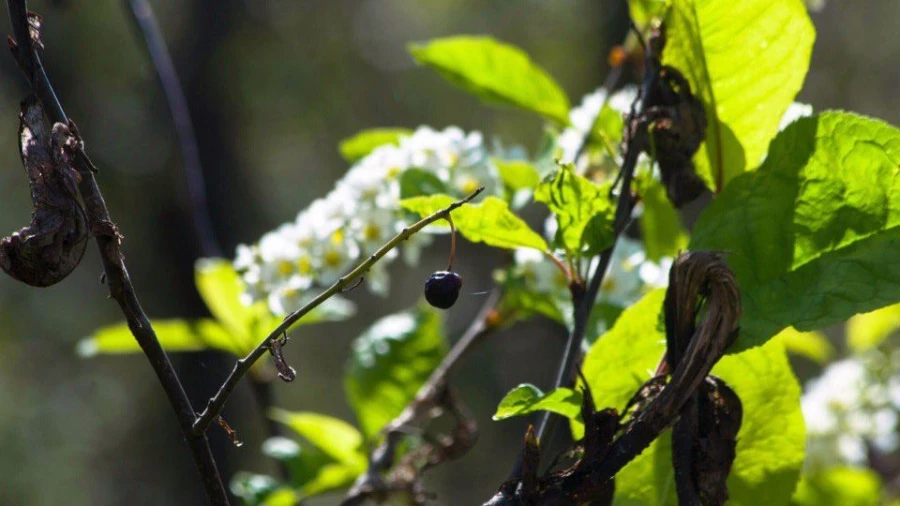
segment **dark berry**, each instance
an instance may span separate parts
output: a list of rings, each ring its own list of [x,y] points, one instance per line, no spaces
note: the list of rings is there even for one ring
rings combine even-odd
[[[426,299],[432,306],[443,309],[447,309],[454,305],[459,295],[462,284],[462,278],[457,274],[450,271],[439,271],[432,274],[426,282],[424,294]]]

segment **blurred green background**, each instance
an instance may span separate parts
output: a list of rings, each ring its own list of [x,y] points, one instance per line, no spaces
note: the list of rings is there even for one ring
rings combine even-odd
[[[489,109],[447,85],[431,72],[416,67],[404,49],[407,43],[453,34],[487,34],[522,47],[563,85],[574,106],[605,79],[607,50],[624,36],[628,21],[625,1],[549,0],[333,0],[165,0],[152,2],[186,90],[198,136],[216,234],[228,253],[292,217],[312,199],[325,194],[348,167],[338,154],[336,143],[360,130],[378,126],[455,126],[533,148],[541,137],[541,121],[519,112]],[[100,281],[101,264],[91,248],[78,271],[50,289],[34,289],[0,276],[0,505],[202,504],[202,493],[188,451],[156,379],[143,356],[78,358],[74,344],[100,326],[121,320]],[[144,307],[151,317],[204,317],[205,309],[193,287],[193,263],[200,252],[185,212],[180,156],[167,107],[123,2],[111,0],[31,1],[30,7],[44,16],[45,63],[67,112],[77,123],[100,170],[99,181],[112,214],[125,236],[126,260]],[[565,337],[552,323],[516,325],[473,354],[454,380],[482,428],[479,443],[465,459],[441,466],[426,476],[440,504],[470,504],[487,498],[506,477],[519,446],[526,421],[491,422],[490,415],[503,393],[524,380],[548,387]],[[900,39],[887,37],[900,17],[900,2],[832,0],[812,16],[818,32],[811,69],[799,99],[820,109],[846,108],[899,124]],[[416,270],[392,264],[392,297],[378,298],[358,289],[348,295],[358,303],[358,316],[346,323],[304,327],[285,352],[299,374],[295,383],[274,385],[275,404],[291,410],[314,410],[350,420],[340,377],[351,339],[378,317],[415,304],[424,279],[446,260],[446,243],[439,240]],[[11,58],[0,58],[0,230],[4,235],[28,223],[32,208],[16,145],[18,103],[28,90]],[[248,386],[241,384],[225,413],[246,444],[236,449],[214,428],[210,434],[222,471],[228,477],[238,470],[275,472],[274,464],[258,452],[267,431]],[[466,277],[466,292],[447,318],[448,335],[456,337],[478,309],[481,292],[492,287],[491,270],[501,257],[465,244],[457,256],[457,269]],[[210,352],[174,357],[195,406],[205,402],[234,360]],[[338,504],[338,495],[310,503]],[[11,33],[5,15],[0,30]]]

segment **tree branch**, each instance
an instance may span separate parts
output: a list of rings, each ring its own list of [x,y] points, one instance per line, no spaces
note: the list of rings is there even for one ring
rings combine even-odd
[[[298,320],[333,296],[339,293],[351,283],[364,275],[377,261],[412,235],[433,222],[447,218],[452,211],[469,202],[483,191],[483,187],[466,197],[404,229],[349,273],[341,278],[330,287],[304,306],[287,316],[277,328],[247,356],[237,361],[232,371],[217,392],[209,401],[206,407],[193,424],[193,433],[198,434],[204,433],[212,421],[221,411],[235,387],[252,366],[257,361],[268,351],[272,350],[272,345]]]
[[[381,431],[384,437],[381,443],[370,452],[367,472],[361,475],[345,497],[342,506],[353,506],[362,503],[367,497],[395,489],[391,484],[385,484],[382,475],[392,467],[399,444],[403,441],[403,435],[407,433],[407,428],[418,422],[432,418],[433,408],[439,405],[447,390],[447,380],[449,375],[459,364],[462,358],[495,331],[498,327],[490,320],[503,295],[500,289],[494,289],[485,301],[478,315],[426,381],[420,388],[416,396],[399,415],[386,425]]]
[[[36,46],[33,42],[26,0],[6,0],[15,39],[14,56],[28,79],[32,89],[44,106],[46,113],[53,123],[60,123],[70,128],[76,142],[68,147],[72,152],[74,164],[81,176],[79,187],[92,233],[96,238],[110,295],[119,305],[131,331],[150,362],[174,410],[199,472],[210,504],[217,505],[228,505],[228,497],[211,453],[205,434],[194,434],[191,430],[194,411],[175,371],[158,341],[149,320],[142,309],[125,266],[120,246],[121,236],[111,218],[94,176],[96,169],[85,153],[75,125],[67,117],[45,72]]]
[[[162,88],[166,97],[181,151],[187,194],[185,206],[190,214],[202,254],[207,257],[223,257],[223,252],[215,236],[209,211],[203,173],[196,136],[186,99],[174,65],[167,49],[151,6],[147,0],[125,0],[132,19],[140,32]]]
[[[554,386],[556,388],[573,384],[576,376],[578,351],[587,329],[587,325],[614,250],[619,238],[630,222],[634,202],[630,188],[639,154],[641,149],[635,136],[630,136],[626,144],[623,164],[620,172],[621,188],[613,223],[614,241],[613,245],[602,252],[596,268],[588,278],[589,282],[583,293],[573,292],[573,328],[568,337]],[[657,70],[653,55],[648,53],[646,71],[641,91],[635,101],[640,101],[640,110],[636,113],[633,103],[631,116],[636,118],[644,112],[646,102],[641,100],[655,84],[657,79]],[[551,437],[557,417],[546,411],[539,424],[536,434],[539,441],[546,441]],[[518,462],[512,476],[518,476],[521,470]]]

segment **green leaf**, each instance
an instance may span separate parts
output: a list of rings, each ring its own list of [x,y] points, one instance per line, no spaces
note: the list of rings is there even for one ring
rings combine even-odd
[[[279,324],[281,319],[271,314],[265,302],[261,301],[249,306],[240,301],[246,287],[230,261],[221,258],[203,258],[195,262],[195,283],[198,291],[211,313],[228,331],[235,341],[233,349],[238,355],[251,350],[273,329]]]
[[[574,173],[572,165],[560,167],[553,175],[544,179],[535,191],[534,200],[545,203],[556,216],[559,225],[556,241],[572,254],[580,254],[585,241],[591,252],[601,251],[613,243],[612,223],[614,219],[615,206],[609,197],[609,185],[597,185],[585,178]]]
[[[441,318],[435,310],[423,306],[416,310],[390,315],[379,320],[355,340],[344,378],[344,389],[364,435],[371,439],[389,422],[401,413],[440,362],[446,351]]]
[[[715,190],[720,192],[730,180],[745,171],[757,167],[770,141],[777,132],[782,116],[801,88],[808,69],[815,33],[802,0],[743,0],[739,2],[720,0],[673,0],[666,22],[666,43],[663,62],[680,70],[690,83],[693,93],[703,101],[707,118],[706,140],[695,158],[697,173]]]
[[[619,146],[623,138],[624,124],[624,116],[607,102],[603,104],[602,108],[595,118],[590,129],[590,133],[586,150],[592,150],[593,149],[600,150],[608,156],[613,157],[619,153]]]
[[[319,413],[307,412],[292,412],[274,408],[268,413],[271,418],[289,427],[307,442],[337,462],[364,470],[366,466],[366,457],[363,451],[363,436],[356,428],[342,420]]]
[[[504,201],[496,197],[486,197],[480,204],[467,204],[455,210],[451,214],[456,229],[467,239],[473,242],[482,242],[493,247],[512,249],[520,247],[526,247],[545,251],[549,249],[546,241],[510,210]],[[433,195],[405,199],[400,202],[402,207],[424,217],[444,209],[458,199],[447,195]],[[434,225],[449,227],[444,220]]]
[[[794,506],[875,506],[882,504],[881,497],[882,484],[877,474],[869,469],[838,467],[811,474],[802,478],[790,503]]]
[[[614,407],[621,410],[643,382],[650,379],[650,373],[655,369],[663,355],[665,347],[664,326],[659,316],[665,295],[665,289],[659,289],[651,292],[621,314],[611,330],[595,341],[585,356],[582,370],[595,398],[597,408]],[[583,434],[576,431],[575,440],[580,439]]]
[[[521,416],[540,411],[548,411],[559,414],[573,420],[579,419],[582,400],[581,392],[566,388],[559,388],[546,394],[532,384],[522,384],[507,393],[499,404],[492,420],[497,421],[507,419],[512,417]]]
[[[235,474],[230,483],[230,488],[233,494],[241,499],[246,506],[261,506],[267,503],[267,498],[279,493],[283,488],[279,481],[272,476],[245,472],[239,472]]]
[[[306,442],[298,443],[290,439],[282,437],[274,437],[264,441],[263,448],[264,454],[281,462],[287,467],[291,486],[304,496],[311,496],[338,489],[348,486],[363,470],[355,460],[349,463],[338,462],[318,448]]]
[[[195,265],[195,283],[199,293],[212,314],[229,333],[231,341],[229,351],[243,357],[254,348],[273,330],[282,322],[283,315],[273,315],[265,301],[259,301],[248,306],[240,299],[245,290],[245,285],[229,260],[218,258],[204,258],[197,261]],[[351,302],[339,296],[334,296],[293,324],[291,330],[299,326],[329,321],[342,321],[354,315],[355,308]]]
[[[867,313],[856,315],[849,319],[846,325],[847,342],[850,349],[858,353],[878,346],[888,337],[900,328],[900,304],[895,304]]]
[[[824,335],[818,332],[802,332],[798,331],[792,327],[788,327],[778,334],[774,339],[779,339],[788,352],[805,357],[821,365],[825,365],[836,355],[836,351],[833,346]]]
[[[496,158],[491,161],[497,167],[504,185],[510,192],[514,192],[525,189],[533,190],[540,182],[540,177],[537,171],[529,162],[522,160],[501,160]]]
[[[728,482],[731,504],[786,504],[792,494],[804,456],[805,434],[799,400],[800,389],[787,361],[783,347],[779,341],[775,340],[763,346],[723,358],[712,371],[724,380],[742,399],[744,418],[738,437],[737,457]],[[622,410],[627,401],[654,370],[665,350],[665,336],[661,318],[664,290],[657,290],[650,293],[622,314],[613,328],[592,346],[584,360],[583,371],[590,386],[598,408],[612,407]],[[617,475],[615,504],[676,505],[671,461],[670,436],[668,431]]]
[[[411,45],[409,51],[418,63],[433,68],[451,83],[476,96],[487,104],[511,106],[537,113],[560,124],[568,124],[569,101],[560,87],[547,72],[533,62],[521,49],[497,41],[489,37],[456,36],[429,41],[429,43]]]
[[[537,315],[541,315],[558,322],[564,323],[565,319],[562,312],[560,301],[550,293],[540,292],[534,289],[535,280],[530,276],[517,270],[514,265],[505,270],[495,272],[495,281],[503,287],[504,295],[501,300],[500,313],[511,315],[511,321],[524,320]]]
[[[661,18],[671,1],[667,0],[629,0],[628,3],[630,17],[634,24],[642,29],[646,29],[654,19]]]
[[[657,262],[664,256],[675,257],[681,251],[686,250],[690,237],[682,224],[679,214],[667,197],[665,189],[657,180],[648,179],[641,192],[641,201],[643,205],[643,212],[640,217],[640,226],[648,259]]]
[[[419,196],[446,193],[448,187],[434,173],[421,169],[411,168],[404,171],[400,178],[400,197],[404,199]]]
[[[413,133],[411,130],[403,128],[375,128],[362,131],[351,137],[340,142],[339,146],[339,150],[343,158],[349,162],[353,162],[364,157],[380,146],[389,144],[392,145],[398,145],[401,137],[409,136]]]
[[[789,325],[805,332],[843,321],[853,315],[900,301],[900,258],[897,254],[900,237],[900,131],[881,122],[848,113],[830,112],[797,120],[777,136],[760,170],[740,176],[700,215],[689,249],[726,251],[741,288],[743,305],[742,330],[735,350],[762,343]]]
[[[176,319],[164,320],[153,320],[153,328],[161,345],[166,351],[175,352],[196,351],[209,348],[214,348],[235,353],[234,342],[229,332],[215,321],[210,319],[191,321]],[[126,323],[120,323],[98,329],[90,336],[80,341],[78,345],[78,354],[87,357],[99,354],[115,354],[138,353],[142,351]]]

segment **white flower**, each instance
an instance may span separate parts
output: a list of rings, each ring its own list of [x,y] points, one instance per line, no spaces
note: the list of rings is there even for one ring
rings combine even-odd
[[[895,385],[899,384],[896,372],[887,367],[890,363],[879,351],[872,351],[862,356],[849,358],[832,363],[823,372],[821,376],[808,382],[801,403],[808,434],[808,454],[807,465],[815,468],[843,464],[861,465],[866,463],[868,442],[877,450],[887,453],[896,450],[898,446],[897,430],[898,422],[897,408],[893,402]]]
[[[528,248],[520,248],[515,250],[514,255],[515,263],[521,270],[524,277],[529,284],[528,288],[541,293],[554,294],[566,294],[568,283],[566,277],[557,266],[547,259],[546,255],[534,249]]]
[[[234,263],[248,287],[246,297],[250,301],[266,299],[273,310],[280,313],[295,309],[316,292],[315,288],[329,285],[345,274],[366,255],[373,253],[407,225],[407,215],[400,207],[401,181],[405,172],[413,168],[428,172],[440,180],[450,194],[461,197],[484,185],[487,196],[502,191],[498,170],[492,163],[480,132],[466,133],[454,126],[440,131],[421,126],[412,135],[400,138],[399,145],[385,145],[377,148],[354,164],[328,195],[313,202],[298,214],[294,221],[264,235],[256,246],[239,245]],[[366,285],[376,293],[386,293],[389,286],[386,265],[398,255],[392,250],[368,273]],[[403,244],[404,260],[413,264],[418,261],[420,249],[432,241],[428,234],[415,234]]]
[[[327,286],[337,281],[360,256],[359,245],[342,230],[338,230],[329,237],[318,244],[316,248],[311,251],[315,260],[314,267],[317,278],[320,283]]]
[[[625,308],[637,301],[643,293],[640,272],[640,266],[646,259],[641,243],[623,236],[619,238],[612,255],[609,266],[601,284],[598,300],[608,302]],[[599,261],[599,257],[595,257],[595,263]]]
[[[562,131],[557,140],[557,145],[561,153],[560,158],[563,163],[573,163],[575,157],[585,138],[589,133],[602,109],[605,104],[624,117],[629,113],[632,105],[637,96],[637,88],[633,86],[627,86],[609,96],[607,91],[602,87],[583,97],[581,104],[570,111],[569,117],[571,125]],[[582,173],[590,163],[587,157],[582,156],[578,161],[575,168]]]

